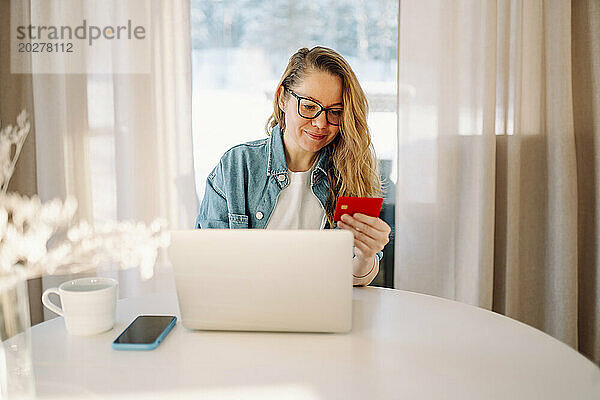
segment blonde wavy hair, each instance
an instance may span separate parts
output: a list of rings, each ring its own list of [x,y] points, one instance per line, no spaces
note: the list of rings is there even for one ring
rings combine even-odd
[[[267,119],[266,132],[268,136],[278,123],[283,133],[285,129],[285,114],[279,107],[279,87],[292,89],[296,88],[308,73],[315,70],[326,72],[340,77],[342,82],[343,114],[339,132],[335,139],[327,146],[329,161],[327,172],[330,191],[327,202],[326,213],[330,226],[334,226],[333,213],[337,198],[341,196],[375,197],[382,195],[381,182],[379,177],[376,158],[367,123],[368,105],[367,99],[353,71],[345,59],[332,49],[318,46],[311,49],[302,48],[292,55],[275,92],[272,115]],[[290,96],[286,90],[282,90],[285,101]]]

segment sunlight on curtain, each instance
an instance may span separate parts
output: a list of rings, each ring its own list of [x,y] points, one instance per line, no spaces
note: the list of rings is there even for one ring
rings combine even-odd
[[[112,45],[115,41],[104,43],[108,51],[95,51],[91,45],[86,54],[87,65],[92,72],[99,56],[114,71],[150,71],[136,74],[125,73],[37,74],[33,76],[37,146],[38,191],[42,200],[74,194],[79,202],[79,217],[98,222],[117,219],[148,222],[158,217],[165,218],[170,229],[192,228],[198,207],[193,169],[191,122],[191,76],[189,2],[182,0],[167,2],[156,0],[138,0],[125,2],[87,2],[81,5],[81,19],[86,16],[115,25],[130,18],[147,29],[146,49],[151,56],[142,58],[139,52]],[[149,291],[175,290],[168,274],[159,274],[156,279],[142,282],[136,270],[118,272],[111,266],[103,266],[99,273],[120,278],[120,297],[127,297]],[[32,7],[38,23],[45,21],[47,26],[64,11],[60,2],[34,2]],[[44,285],[48,288],[69,277],[44,277]]]
[[[570,2],[536,0],[477,1],[406,0],[400,4],[399,85],[410,89],[405,96],[400,96],[396,287],[445,297],[495,310],[539,328],[572,345],[577,343],[577,232],[576,171],[572,111],[570,33]]]

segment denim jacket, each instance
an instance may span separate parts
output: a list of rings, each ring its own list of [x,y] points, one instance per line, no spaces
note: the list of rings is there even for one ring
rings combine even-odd
[[[270,136],[264,139],[249,142],[235,146],[227,151],[221,158],[218,164],[209,175],[207,179],[205,192],[196,221],[196,228],[245,228],[262,229],[266,227],[277,202],[278,194],[290,184],[282,135],[279,125],[273,128]],[[311,189],[325,211],[329,188],[326,170],[328,161],[327,148],[320,151],[317,163],[311,175]],[[383,253],[379,252],[376,259],[381,260]],[[325,228],[331,228],[327,221]]]

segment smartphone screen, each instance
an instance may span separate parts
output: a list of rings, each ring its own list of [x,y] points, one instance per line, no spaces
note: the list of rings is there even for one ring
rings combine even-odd
[[[176,318],[173,316],[164,316],[145,315],[137,317],[115,340],[113,344],[153,344],[161,335],[166,329],[172,327]]]

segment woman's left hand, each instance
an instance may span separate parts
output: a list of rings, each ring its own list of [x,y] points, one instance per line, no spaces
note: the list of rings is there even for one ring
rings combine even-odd
[[[384,247],[389,241],[389,235],[391,231],[390,227],[386,222],[379,218],[370,216],[363,214],[357,213],[352,216],[348,214],[343,215],[338,223],[338,227],[349,230],[353,233],[354,239],[354,244],[364,258],[373,258],[377,252],[382,251]]]

